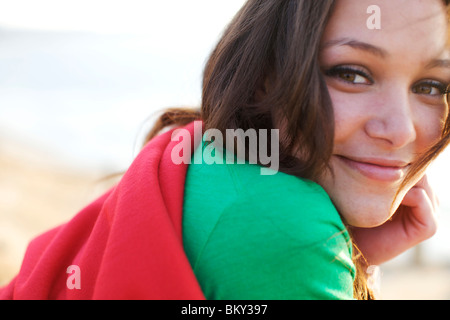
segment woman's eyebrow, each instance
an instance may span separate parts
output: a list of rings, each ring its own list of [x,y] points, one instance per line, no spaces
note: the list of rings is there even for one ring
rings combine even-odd
[[[331,40],[326,42],[322,45],[322,49],[333,46],[349,46],[355,49],[361,50],[365,51],[382,58],[385,58],[389,56],[389,53],[384,49],[374,45],[354,39],[348,38],[343,38],[339,39]],[[450,68],[450,59],[432,59],[426,66],[427,69],[440,68]]]
[[[381,48],[371,44],[357,40],[349,38],[340,38],[342,39],[331,40],[326,42],[322,45],[322,49],[324,49],[331,46],[349,46],[355,49],[362,50],[382,58],[385,58],[390,55],[387,51]]]
[[[448,59],[434,59],[429,64],[428,63],[426,67],[427,69],[440,68],[450,68],[450,60]]]

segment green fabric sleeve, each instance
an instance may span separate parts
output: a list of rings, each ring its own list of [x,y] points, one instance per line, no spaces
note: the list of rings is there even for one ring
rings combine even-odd
[[[261,176],[259,166],[248,164],[238,164],[190,165],[187,173],[183,222],[183,239],[186,253],[204,293],[207,299],[352,299],[355,268],[351,260],[351,244],[349,234],[325,191],[315,183],[281,173],[271,176]]]

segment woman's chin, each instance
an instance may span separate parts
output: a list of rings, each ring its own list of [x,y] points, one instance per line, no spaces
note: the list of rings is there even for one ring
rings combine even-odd
[[[372,199],[370,200],[366,198],[366,201],[361,201],[359,204],[352,201],[341,203],[338,201],[335,202],[337,208],[342,218],[346,224],[353,227],[368,228],[375,228],[387,222],[394,214],[398,206],[389,201],[377,199]]]
[[[346,224],[347,224],[352,227],[365,228],[374,228],[379,226],[382,225],[389,220],[389,217],[383,217],[375,218],[371,216],[366,218],[361,217],[346,219],[344,217]]]

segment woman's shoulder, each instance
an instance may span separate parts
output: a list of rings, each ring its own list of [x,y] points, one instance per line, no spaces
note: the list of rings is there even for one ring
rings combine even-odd
[[[248,169],[241,181],[242,187],[234,202],[230,204],[229,215],[239,214],[239,211],[244,210],[245,214],[259,219],[261,225],[270,220],[269,227],[281,230],[286,234],[290,234],[291,239],[296,239],[306,245],[325,241],[331,237],[338,235],[343,236],[348,239],[346,227],[327,193],[321,186],[314,182],[280,172],[272,176],[264,176],[251,174]],[[244,167],[235,169],[240,171]]]
[[[317,183],[281,172],[277,172],[272,175],[261,175],[261,166],[247,163],[241,164],[203,164],[190,166],[188,170],[186,199],[189,206],[196,203],[201,202],[198,206],[204,210],[194,210],[199,214],[207,212],[208,219],[214,216],[213,223],[230,219],[234,222],[228,227],[237,228],[239,224],[246,224],[250,219],[254,228],[265,228],[278,229],[305,243],[313,243],[327,239],[333,235],[340,234],[348,238],[345,226],[331,200],[323,188]],[[205,191],[211,201],[205,202]]]
[[[259,165],[245,164],[220,164],[191,166],[188,170],[187,191],[185,198],[184,243],[189,259],[207,297],[211,299],[258,298],[288,299],[307,298],[351,298],[354,267],[351,261],[352,250],[350,238],[339,215],[325,191],[316,183],[280,172],[273,175],[261,176]]]

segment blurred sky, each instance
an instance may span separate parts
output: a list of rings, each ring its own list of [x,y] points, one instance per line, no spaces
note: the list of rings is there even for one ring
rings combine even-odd
[[[0,0],[0,134],[19,136],[43,147],[57,148],[57,155],[71,160],[78,165],[91,167],[110,166],[125,169],[135,154],[134,145],[145,130],[142,126],[146,119],[157,110],[176,105],[198,105],[200,101],[201,74],[208,55],[226,25],[241,6],[244,0],[213,1],[209,0],[138,1],[134,0],[63,0],[20,0],[8,1]]]
[[[145,120],[155,112],[169,106],[186,105],[200,105],[201,75],[205,61],[227,23],[242,5],[245,0],[145,0],[0,0],[0,138],[25,141],[45,151],[49,156],[60,159],[79,167],[124,171],[136,154],[140,141],[152,119]],[[446,229],[434,241],[444,245],[449,258],[450,228],[450,195],[448,190],[450,151],[446,152],[431,169],[431,177],[441,198]]]

